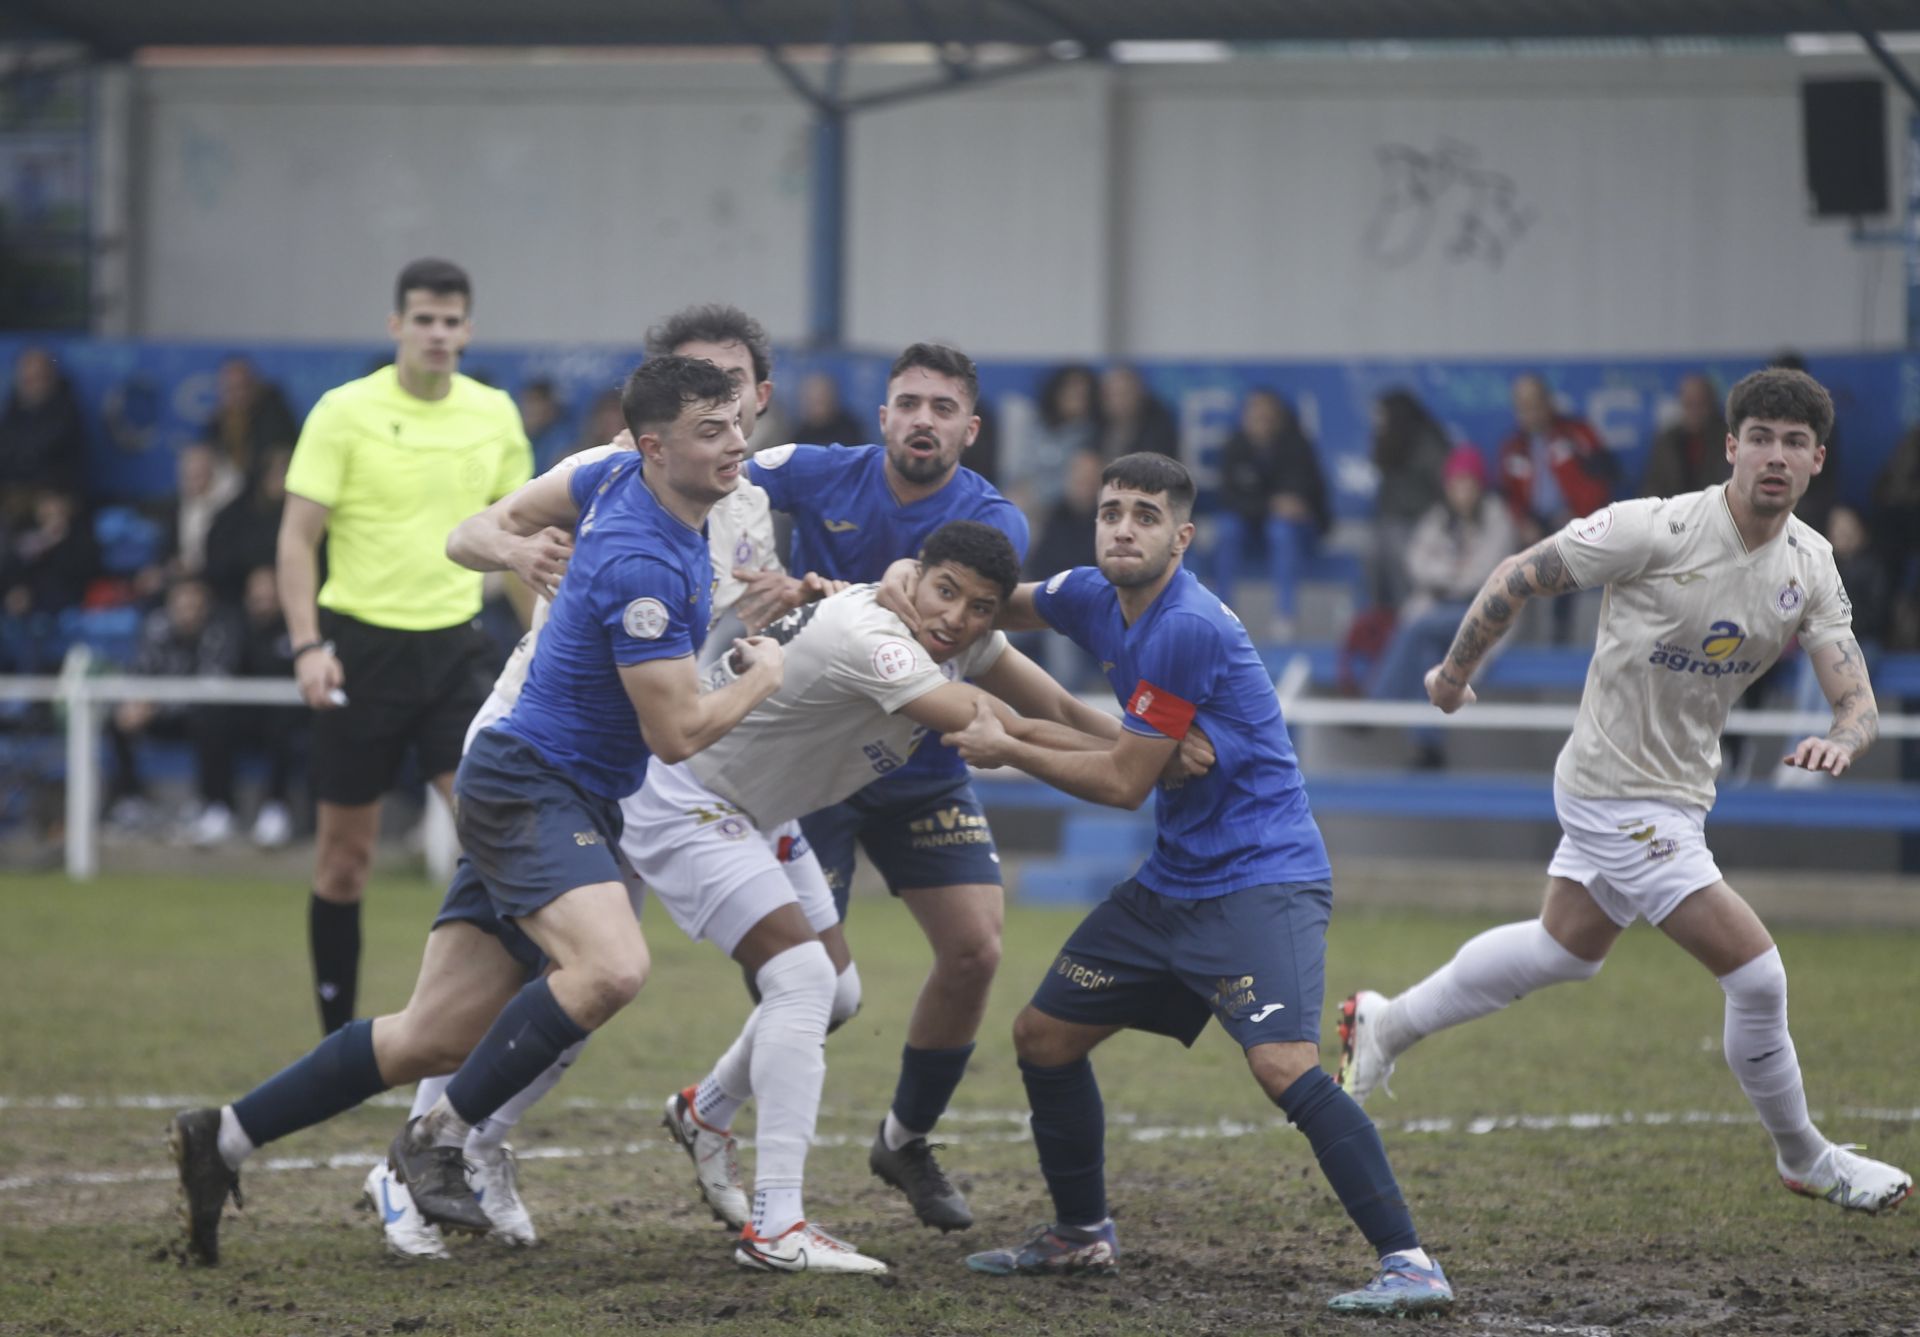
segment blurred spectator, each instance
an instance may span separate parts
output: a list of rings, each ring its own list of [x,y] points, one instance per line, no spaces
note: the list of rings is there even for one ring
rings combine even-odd
[[[1842,584],[1851,603],[1853,633],[1858,642],[1880,644],[1886,641],[1891,624],[1892,600],[1887,570],[1872,547],[1864,520],[1851,508],[1841,503],[1830,511],[1828,537]]]
[[[1915,595],[1920,583],[1920,425],[1904,434],[1877,479],[1874,491],[1875,507],[1871,524],[1895,609],[1889,643],[1904,648],[1920,644],[1920,598]]]
[[[1095,564],[1095,519],[1103,465],[1098,454],[1089,447],[1071,455],[1060,470],[1063,481],[1059,497],[1033,529],[1038,536],[1027,555],[1025,570],[1028,579],[1046,579],[1063,570]]]
[[[1443,472],[1452,446],[1446,431],[1410,389],[1392,388],[1374,402],[1371,458],[1380,479],[1375,497],[1374,538],[1370,564],[1376,605],[1387,610],[1397,609],[1407,596],[1403,555],[1415,524],[1442,498]]]
[[[1840,457],[1839,442],[1840,430],[1838,417],[1824,444],[1826,452],[1821,471],[1813,476],[1804,495],[1794,508],[1794,515],[1823,535],[1829,535],[1829,523],[1832,512],[1839,503]],[[1807,372],[1807,360],[1794,349],[1784,349],[1769,362],[1770,367]]]
[[[45,350],[28,346],[16,358],[11,389],[0,417],[0,532],[32,522],[39,492],[50,487],[77,499],[82,497],[87,442],[78,401],[69,382]]]
[[[613,442],[626,428],[621,406],[620,392],[617,388],[601,392],[591,402],[580,429],[568,454]]]
[[[797,414],[789,439],[802,444],[831,445],[864,445],[877,434],[875,430],[867,426],[843,404],[837,379],[825,372],[812,372],[802,379],[797,394]]]
[[[282,447],[290,450],[298,437],[299,426],[280,387],[263,379],[247,358],[235,355],[222,362],[217,375],[217,406],[203,433],[241,480],[251,480],[260,468],[267,450]]]
[[[1445,464],[1443,500],[1428,511],[1415,526],[1404,555],[1410,592],[1374,678],[1370,694],[1377,699],[1425,699],[1424,674],[1445,655],[1475,596],[1500,562],[1516,550],[1516,530],[1503,500],[1488,490],[1486,464],[1478,448],[1464,443],[1453,450]],[[1414,730],[1416,768],[1435,769],[1446,764],[1440,733],[1434,730]]]
[[[216,598],[225,605],[239,605],[251,572],[260,567],[272,568],[276,561],[277,538],[285,503],[287,471],[292,452],[290,447],[272,447],[263,454],[257,476],[245,491],[217,513],[206,533],[204,574]]]
[[[571,438],[567,428],[565,406],[560,402],[553,381],[546,377],[535,377],[525,382],[516,398],[524,430],[533,449],[536,471],[544,471],[559,459],[570,452]]]
[[[1173,414],[1162,401],[1150,393],[1138,371],[1130,366],[1121,365],[1109,368],[1100,380],[1099,415],[1101,422],[1101,454],[1107,462],[1127,454],[1146,451],[1178,457],[1180,452],[1177,426]]]
[[[10,619],[37,614],[53,614],[80,606],[99,568],[97,545],[73,495],[56,489],[41,489],[34,503],[31,524],[11,536],[0,570],[0,588],[5,588],[4,611]]]
[[[1592,427],[1581,419],[1559,412],[1546,381],[1529,372],[1514,379],[1511,393],[1517,428],[1500,447],[1501,485],[1523,547],[1575,520],[1607,505],[1618,464]]]
[[[196,443],[181,447],[176,456],[176,496],[160,506],[160,517],[168,533],[163,561],[168,580],[200,576],[205,569],[207,537],[216,517],[244,488],[244,479],[208,444]]]
[[[265,786],[251,831],[252,842],[263,848],[280,848],[292,838],[293,823],[288,794],[299,744],[310,716],[303,707],[199,706],[194,731],[201,792],[206,801],[188,834],[195,844],[220,844],[232,835],[234,824],[234,761],[238,752],[259,750],[268,762]],[[285,679],[290,671],[290,646],[272,566],[260,566],[246,574],[233,670],[239,677]]]
[[[169,587],[163,605],[148,616],[131,671],[142,676],[228,677],[237,667],[241,639],[234,619],[216,608],[205,583],[188,577]],[[204,728],[209,708],[128,700],[117,705],[108,718],[107,731],[115,763],[107,794],[109,822],[122,829],[138,829],[151,824],[152,814],[135,744],[143,739],[196,740],[196,731]],[[199,843],[213,843],[232,832],[231,794],[212,789],[208,782],[219,778],[200,768],[200,808],[189,824],[188,834]]]
[[[1697,373],[1684,376],[1678,388],[1678,416],[1655,435],[1641,489],[1642,497],[1670,497],[1723,483],[1731,476],[1726,449],[1728,430],[1722,411],[1719,391],[1708,376]]]
[[[1242,558],[1250,544],[1264,545],[1277,618],[1272,634],[1282,640],[1293,636],[1300,573],[1331,521],[1329,498],[1314,444],[1304,433],[1290,404],[1270,388],[1255,388],[1244,401],[1239,425],[1223,446],[1217,542],[1213,551],[1215,588],[1221,598],[1231,604]]]
[[[1038,532],[1064,494],[1069,462],[1082,452],[1098,452],[1100,447],[1096,377],[1090,366],[1066,365],[1049,372],[1038,389],[1037,423],[1008,461],[1006,495],[1018,505]]]

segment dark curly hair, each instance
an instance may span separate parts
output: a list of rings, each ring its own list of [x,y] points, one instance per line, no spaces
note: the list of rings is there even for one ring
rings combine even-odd
[[[1020,572],[1019,559],[1009,538],[1000,530],[976,521],[954,520],[942,525],[929,536],[919,556],[921,567],[928,568],[944,562],[970,569],[999,587],[1003,598],[1010,597],[1018,582]]]
[[[672,423],[688,405],[733,402],[739,394],[731,378],[709,360],[670,355],[648,358],[628,379],[620,396],[624,421],[636,437]]]

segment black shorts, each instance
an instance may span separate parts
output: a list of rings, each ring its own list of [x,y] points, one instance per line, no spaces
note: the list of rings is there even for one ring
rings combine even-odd
[[[312,769],[315,798],[348,807],[374,803],[394,784],[410,747],[424,779],[455,771],[460,762],[466,729],[491,689],[493,648],[475,622],[427,631],[394,630],[368,624],[326,608],[319,613],[321,635],[332,641],[344,671],[347,706],[313,712]]]

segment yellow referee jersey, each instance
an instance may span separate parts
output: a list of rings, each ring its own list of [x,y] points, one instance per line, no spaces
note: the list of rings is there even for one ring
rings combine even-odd
[[[289,492],[330,508],[327,536],[328,576],[318,595],[318,605],[374,625],[401,630],[432,630],[474,618],[482,604],[482,576],[454,564],[444,554],[445,539],[458,523],[530,479],[532,453],[515,402],[505,393],[457,374],[445,399],[422,401],[401,389],[393,366],[328,391],[309,414],[292,458],[286,484]]]

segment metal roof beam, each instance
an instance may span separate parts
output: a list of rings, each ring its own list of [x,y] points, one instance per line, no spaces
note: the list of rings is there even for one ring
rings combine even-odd
[[[1920,86],[1885,44],[1877,31],[1860,16],[1852,0],[1833,0],[1834,6],[1846,22],[1861,38],[1874,58],[1905,93],[1916,112],[1920,112]]]

